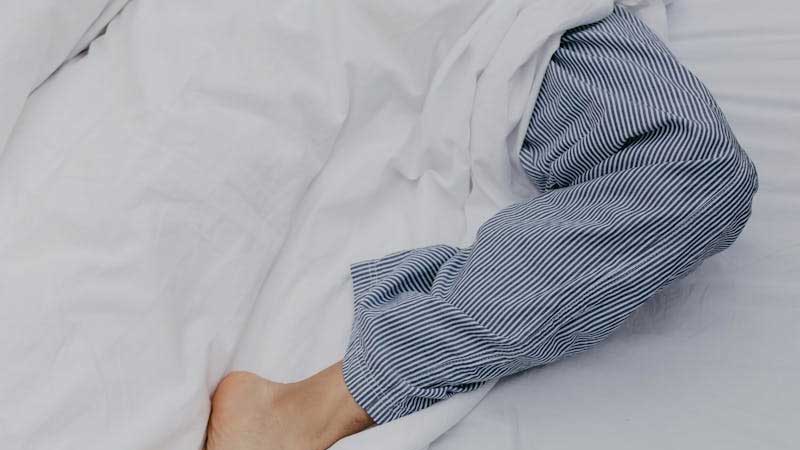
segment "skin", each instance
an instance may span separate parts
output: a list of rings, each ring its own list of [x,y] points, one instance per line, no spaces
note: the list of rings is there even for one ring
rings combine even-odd
[[[205,450],[325,450],[340,439],[363,430],[374,424],[366,412],[354,401],[345,384],[342,372],[342,362],[340,361],[304,380],[294,383],[279,383],[268,380],[249,372],[232,372],[220,382],[212,398]]]

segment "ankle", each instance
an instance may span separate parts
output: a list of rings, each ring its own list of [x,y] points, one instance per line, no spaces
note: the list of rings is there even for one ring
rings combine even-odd
[[[297,416],[306,418],[310,427],[309,432],[322,438],[327,447],[340,439],[368,428],[374,423],[364,410],[355,402],[345,384],[339,362],[304,380],[286,385],[285,398],[279,401],[285,401],[286,407],[292,408]]]
[[[291,449],[320,450],[327,449],[338,440],[367,428],[372,422],[368,415],[353,400],[345,384],[341,371],[340,362],[303,381],[286,384],[272,382],[251,373],[239,372],[229,374],[219,385],[213,396],[206,448],[210,450],[233,449]]]

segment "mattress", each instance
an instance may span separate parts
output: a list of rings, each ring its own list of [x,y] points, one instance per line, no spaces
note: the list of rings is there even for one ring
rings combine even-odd
[[[705,82],[720,103],[738,139],[757,165],[761,187],[755,199],[753,215],[741,237],[732,248],[706,261],[697,272],[669,287],[648,303],[602,346],[578,356],[503,380],[465,418],[429,447],[436,450],[462,449],[674,449],[678,448],[795,449],[800,443],[796,428],[800,421],[800,313],[797,302],[800,291],[800,241],[795,230],[800,229],[800,89],[800,6],[794,1],[753,2],[745,0],[675,0],[667,8],[669,43],[675,54]]]

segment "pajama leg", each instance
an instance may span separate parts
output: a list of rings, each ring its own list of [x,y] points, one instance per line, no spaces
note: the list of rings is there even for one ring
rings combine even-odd
[[[474,389],[482,383],[585,350],[605,338],[642,303],[672,281],[685,275],[709,256],[729,246],[740,233],[750,214],[751,200],[757,185],[755,168],[739,146],[715,102],[700,81],[678,63],[665,46],[640,21],[618,7],[606,20],[566,32],[547,70],[520,155],[523,168],[544,195],[503,209],[482,226],[472,247],[462,249],[443,245],[414,250],[352,265],[356,301],[352,335],[344,361],[344,379],[354,398],[378,424],[400,417],[457,393]]]

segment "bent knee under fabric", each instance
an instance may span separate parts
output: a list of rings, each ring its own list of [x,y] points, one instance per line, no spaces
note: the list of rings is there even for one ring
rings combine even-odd
[[[647,27],[623,9],[617,8],[606,20],[566,32],[547,70],[520,155],[523,169],[544,194],[500,211],[480,228],[474,244],[466,250],[444,245],[412,250],[352,265],[356,308],[351,339],[344,360],[344,377],[351,394],[376,422],[381,423],[409,414],[457,393],[474,389],[485,382],[582,351],[604,339],[641,304],[673,280],[685,275],[709,256],[730,246],[745,225],[757,185],[755,169],[737,142],[716,103],[698,79],[685,69]]]

